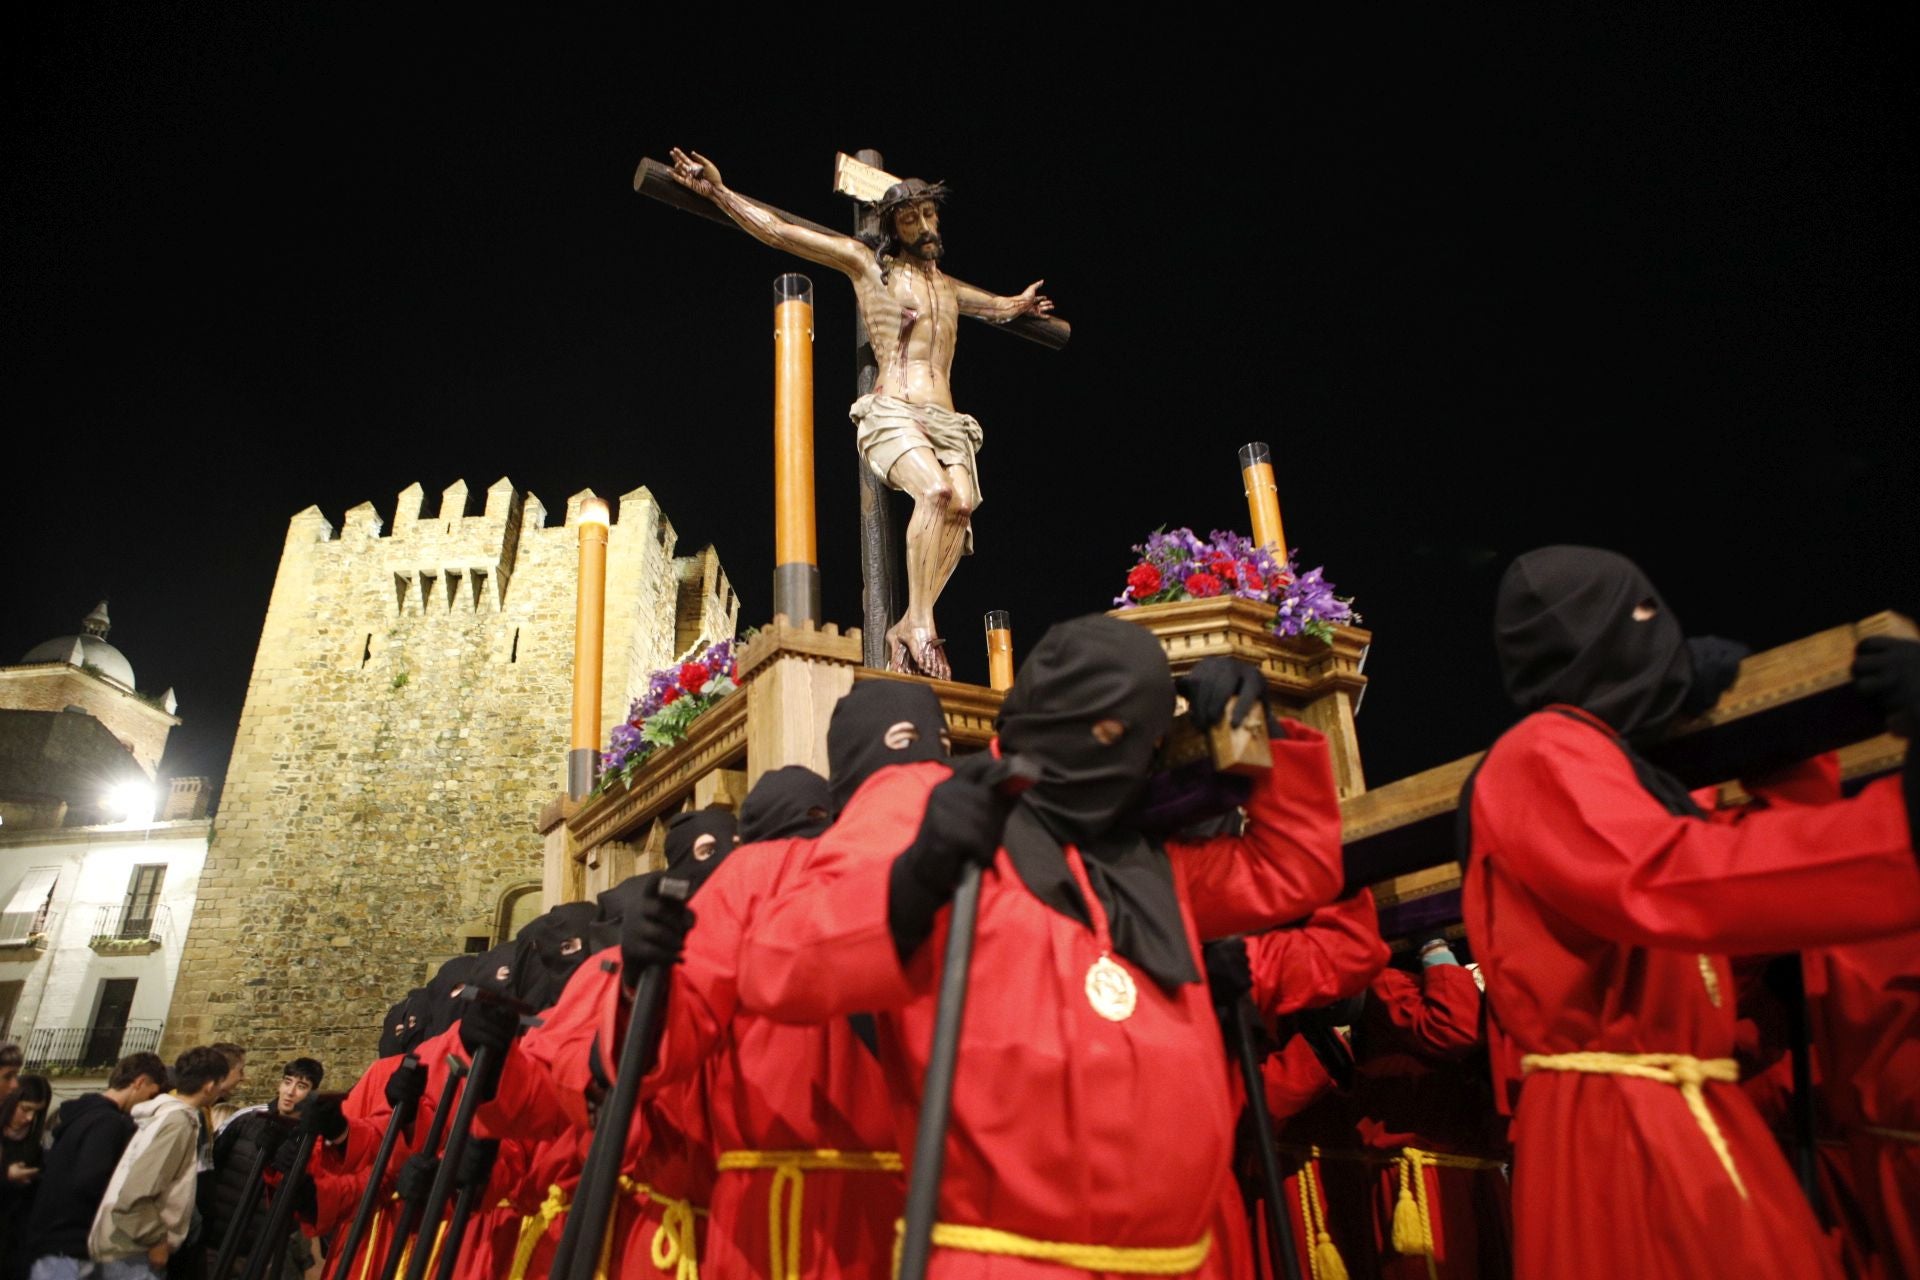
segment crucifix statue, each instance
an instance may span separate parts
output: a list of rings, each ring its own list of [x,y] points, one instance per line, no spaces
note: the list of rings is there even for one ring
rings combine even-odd
[[[906,612],[885,631],[889,668],[946,680],[952,674],[934,621],[933,606],[962,554],[972,550],[971,516],[981,499],[976,459],[983,437],[978,420],[954,410],[949,380],[958,318],[964,314],[999,324],[1051,319],[1052,302],[1039,293],[1040,280],[1013,296],[997,295],[943,274],[939,212],[945,186],[912,179],[891,183],[872,203],[877,222],[876,244],[788,216],[729,189],[712,160],[674,148],[671,176],[679,185],[708,201],[756,239],[848,276],[876,364],[875,383],[849,409],[864,464],[881,480],[915,499],[906,535]]]

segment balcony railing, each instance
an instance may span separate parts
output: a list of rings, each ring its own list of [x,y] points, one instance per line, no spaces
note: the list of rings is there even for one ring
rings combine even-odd
[[[36,1028],[29,1037],[24,1053],[24,1071],[68,1073],[96,1069],[109,1069],[123,1057],[133,1053],[153,1051],[159,1043],[164,1023],[159,1020],[129,1020],[124,1027],[110,1026],[54,1028]]]
[[[170,927],[170,908],[163,904],[156,904],[143,912],[131,912],[124,906],[102,906],[97,909],[95,926],[88,945],[97,952],[148,953],[159,948]]]

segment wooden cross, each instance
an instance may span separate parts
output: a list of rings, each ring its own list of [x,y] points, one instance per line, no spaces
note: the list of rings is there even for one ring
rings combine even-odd
[[[886,632],[899,612],[899,539],[895,536],[886,486],[862,460],[858,462],[861,488],[861,550],[863,593],[863,660],[868,667],[884,668],[887,664]],[[884,170],[879,152],[864,149],[855,156],[837,153],[834,189],[856,200],[855,235],[873,230],[873,205],[898,179]],[[634,191],[678,209],[737,230],[736,224],[715,204],[682,186],[672,177],[672,166],[647,157],[640,162],[634,177]],[[1054,350],[1063,349],[1071,337],[1071,326],[1059,317],[1028,315],[986,326]],[[872,352],[856,307],[856,399],[872,390],[876,374]],[[761,201],[751,201],[788,223],[829,234],[842,234]]]

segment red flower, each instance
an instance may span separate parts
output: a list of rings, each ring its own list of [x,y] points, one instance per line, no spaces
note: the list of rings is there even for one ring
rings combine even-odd
[[[1130,572],[1127,579],[1130,594],[1136,598],[1149,596],[1159,591],[1162,586],[1162,576],[1157,567],[1144,562],[1135,566]]]
[[[1254,591],[1264,590],[1264,583],[1256,569],[1250,564],[1245,567],[1242,577],[1243,584],[1246,589]]]
[[[681,689],[677,686],[669,686],[662,695],[661,704],[662,708],[670,705],[681,696]]]
[[[1208,598],[1216,596],[1221,593],[1223,586],[1220,578],[1209,572],[1203,570],[1190,573],[1185,582],[1186,593],[1195,598]]]
[[[1211,562],[1209,566],[1212,573],[1228,583],[1236,579],[1237,563],[1231,558],[1224,555],[1218,555]]]
[[[696,662],[683,663],[679,672],[679,684],[687,694],[696,695],[700,693],[711,674],[704,663]]]
[[[738,659],[734,659],[731,663],[728,674],[728,678],[737,684],[739,679]]]

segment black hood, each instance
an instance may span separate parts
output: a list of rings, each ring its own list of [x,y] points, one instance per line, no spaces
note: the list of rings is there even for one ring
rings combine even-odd
[[[705,809],[678,814],[669,820],[665,843],[666,870],[669,875],[690,880],[697,886],[709,876],[731,852],[737,842],[737,822],[732,812],[716,805]]]
[[[829,785],[836,817],[866,780],[885,766],[946,759],[945,718],[937,697],[926,685],[904,680],[872,679],[860,682],[834,706],[828,730]],[[896,732],[895,726],[911,726]]]
[[[1157,746],[1172,724],[1175,694],[1170,669],[1158,640],[1140,626],[1094,614],[1054,626],[1042,637],[1020,668],[997,720],[1001,749],[1038,767],[1039,780],[1023,794],[1006,824],[1003,843],[1022,882],[1046,905],[1090,927],[1093,916],[1067,864],[1062,845],[1077,845],[1108,924],[1114,950],[1135,963],[1167,990],[1199,980],[1166,852],[1131,826],[1144,793]],[[1094,736],[1094,726],[1109,719],[1124,727],[1118,738],[1105,744]]]
[[[791,765],[765,773],[751,790],[741,806],[739,817],[739,836],[743,845],[768,840],[818,836],[828,828],[835,805],[828,781],[804,766]]]
[[[459,1008],[453,996],[475,975],[480,957],[476,955],[462,955],[447,961],[427,984],[421,1019],[421,1040],[443,1033],[458,1021]]]
[[[597,905],[588,901],[562,904],[526,925],[515,938],[526,950],[521,962],[525,971],[521,983],[522,997],[537,1008],[547,1008],[557,1001],[568,980],[590,953]]]
[[[1160,642],[1141,626],[1092,614],[1050,627],[1019,669],[1014,686],[1003,701],[996,724],[1004,750],[1039,765],[1040,779],[1023,795],[1022,802],[1061,840],[1083,841],[1120,825],[1143,795],[1157,745],[1172,724],[1175,696],[1171,672]],[[1118,740],[1106,745],[1093,736],[1093,725],[1112,718],[1125,726]]]
[[[424,988],[415,988],[389,1010],[382,1026],[377,1055],[382,1058],[396,1056],[409,1051],[423,1038],[427,993]]]
[[[1520,709],[1531,712],[1553,704],[1570,704],[1591,713],[1623,736],[1637,737],[1665,726],[1686,703],[1693,677],[1683,629],[1643,571],[1619,553],[1587,547],[1552,546],[1525,553],[1510,565],[1500,585],[1496,604],[1495,641],[1506,692]]]

